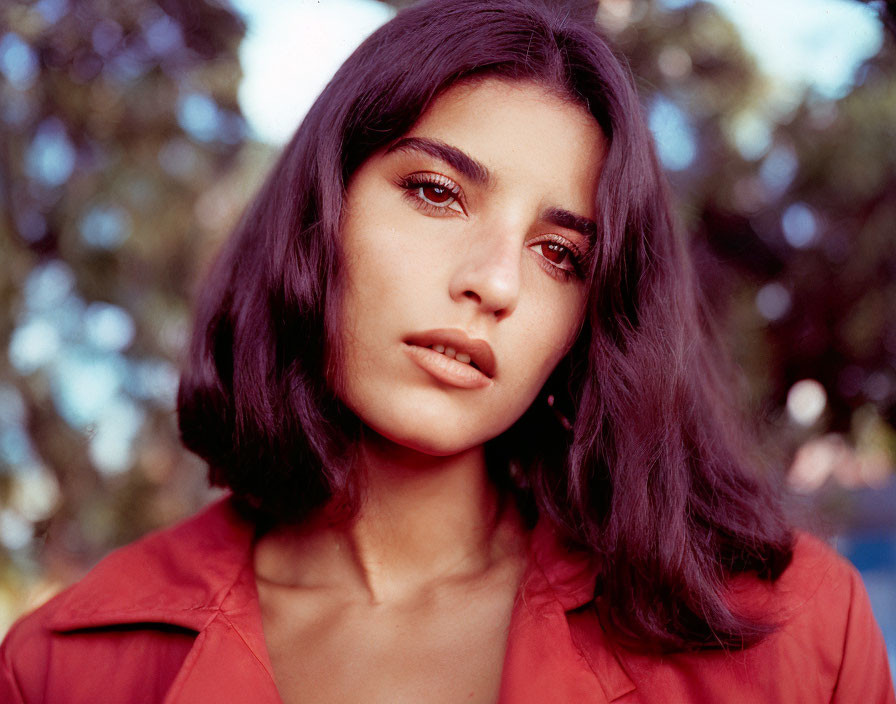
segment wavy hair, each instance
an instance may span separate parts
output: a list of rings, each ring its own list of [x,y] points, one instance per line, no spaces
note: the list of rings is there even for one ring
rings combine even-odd
[[[752,465],[752,452],[730,398],[730,378],[697,285],[686,243],[674,223],[666,186],[629,72],[588,21],[534,2],[428,1],[407,9],[370,36],[341,67],[309,112],[206,277],[198,299],[193,336],[178,395],[179,424],[184,445],[208,461],[212,484],[229,487],[261,520],[300,521],[328,501],[342,501],[349,511],[358,507],[359,491],[351,469],[361,423],[336,397],[328,381],[339,368],[340,353],[334,328],[340,305],[340,222],[347,179],[368,156],[404,135],[439,94],[455,82],[490,76],[538,82],[582,104],[597,120],[609,144],[596,195],[599,237],[586,277],[589,292],[584,329],[542,390],[552,403],[535,402],[510,429],[486,445],[489,470],[498,483],[513,490],[532,516],[546,516],[560,528],[570,545],[595,557],[601,569],[594,603],[606,603],[615,633],[645,648],[671,650],[747,646],[773,630],[775,625],[740,614],[727,598],[727,579],[743,572],[776,579],[791,559],[793,537],[772,483]]]

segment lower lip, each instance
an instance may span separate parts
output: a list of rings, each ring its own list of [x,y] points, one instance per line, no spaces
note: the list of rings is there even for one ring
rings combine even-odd
[[[412,360],[420,367],[441,382],[460,388],[473,389],[482,388],[492,385],[492,380],[480,371],[468,364],[463,363],[426,347],[406,344],[405,349]]]

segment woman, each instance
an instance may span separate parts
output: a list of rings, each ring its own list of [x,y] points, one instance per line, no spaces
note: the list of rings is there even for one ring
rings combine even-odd
[[[857,573],[816,540],[791,534],[774,489],[747,463],[750,453],[724,398],[725,383],[696,293],[684,242],[673,226],[664,184],[629,75],[587,24],[525,2],[428,2],[407,10],[368,39],[345,64],[311,110],[206,280],[178,402],[183,442],[209,462],[212,481],[233,493],[191,521],[113,554],[78,584],[15,626],[4,645],[5,698],[11,701],[323,702],[894,701],[883,645]]]

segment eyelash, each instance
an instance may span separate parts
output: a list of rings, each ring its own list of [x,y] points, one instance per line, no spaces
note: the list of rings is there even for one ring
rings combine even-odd
[[[580,279],[584,278],[583,265],[584,258],[578,250],[564,239],[557,235],[547,235],[544,239],[529,246],[556,245],[562,248],[566,254],[565,259],[571,264],[572,268],[568,269],[560,267],[554,264],[543,255],[538,257],[539,261],[543,262],[543,266],[547,269],[549,274],[555,275],[562,281],[568,281],[574,277]]]
[[[450,206],[457,204],[463,209],[461,190],[453,181],[439,174],[427,173],[415,173],[399,180],[398,184],[404,191],[404,196],[411,204],[427,213],[440,217],[449,216],[449,212],[460,212]],[[574,278],[583,278],[583,256],[577,248],[559,235],[548,235],[543,239],[529,246],[554,245],[561,247],[572,266],[571,270],[556,265],[542,255],[537,257],[549,275],[565,282]],[[435,205],[423,196],[422,189],[428,186],[444,190],[454,199],[448,205]]]
[[[405,191],[406,197],[417,207],[436,216],[446,216],[449,209],[459,212],[455,209],[451,209],[451,205],[457,204],[462,208],[461,194],[459,186],[449,179],[438,174],[424,173],[414,173],[400,180],[399,184]],[[424,198],[421,192],[427,186],[445,190],[454,199],[452,203],[445,205],[435,205]]]

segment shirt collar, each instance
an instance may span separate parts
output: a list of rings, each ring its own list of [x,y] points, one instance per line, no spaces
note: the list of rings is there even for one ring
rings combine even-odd
[[[80,582],[62,594],[49,626],[58,631],[142,623],[165,623],[198,631],[197,648],[202,652],[216,652],[222,648],[248,648],[259,667],[258,671],[269,690],[274,682],[264,639],[252,562],[254,526],[239,515],[229,497],[212,504],[196,516],[168,530],[153,534],[105,558]],[[584,704],[604,704],[629,692],[635,688],[608,644],[599,657],[585,658],[570,634],[566,613],[585,605],[593,598],[597,568],[587,556],[564,549],[553,525],[542,519],[533,531],[530,543],[530,559],[513,612],[501,684],[501,702],[575,701]],[[222,660],[215,658],[195,658],[193,668],[198,672],[203,661],[214,670]],[[208,681],[191,675],[177,685],[178,692],[189,692],[190,683]],[[235,633],[238,640],[216,637],[211,637],[214,632]]]
[[[228,497],[213,504],[192,518],[172,528],[152,534],[121,550],[115,551],[103,560],[82,580],[60,596],[61,601],[51,626],[58,631],[126,623],[159,622],[200,630],[211,615],[219,611],[246,567],[251,567],[252,546],[255,533],[253,525],[239,515]],[[520,594],[534,604],[557,602],[567,612],[588,602],[593,596],[596,568],[587,558],[564,549],[553,526],[543,519],[533,530],[530,545],[530,565]],[[258,594],[246,588],[247,598]]]
[[[237,514],[229,499],[225,498],[213,504],[194,517],[172,528],[148,536],[125,548],[111,553],[79,582],[62,594],[49,626],[59,631],[133,623],[165,623],[200,631],[219,610],[246,566],[250,566],[254,527]]]
[[[571,632],[567,612],[577,610],[593,600],[597,573],[596,563],[586,555],[565,549],[554,526],[543,518],[536,526],[531,537],[529,563],[513,612],[505,657],[499,701],[516,704],[539,704],[550,701],[576,702],[580,704],[608,704],[634,691],[635,687],[620,661],[617,653],[603,634],[595,613],[588,644],[576,642]],[[585,644],[593,652],[583,653]]]

